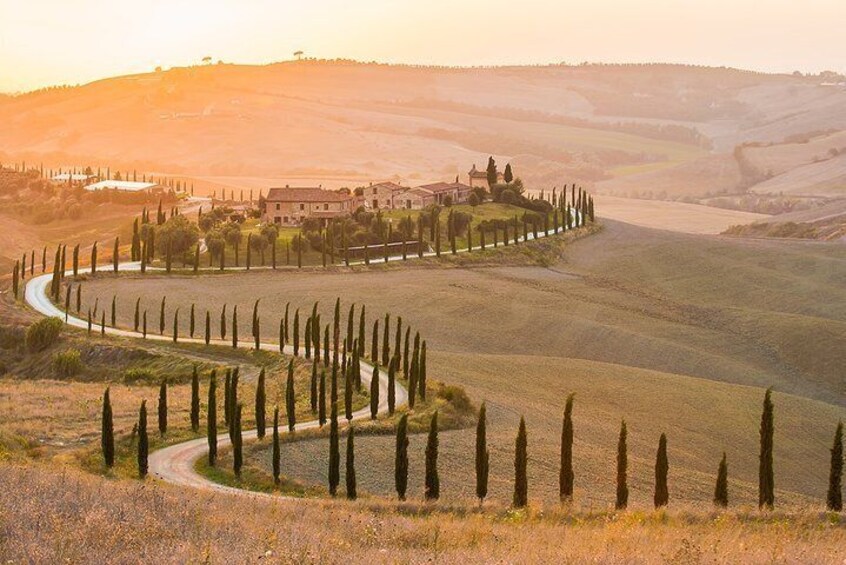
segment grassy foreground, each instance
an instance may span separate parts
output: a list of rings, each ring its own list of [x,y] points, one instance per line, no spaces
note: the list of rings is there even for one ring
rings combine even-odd
[[[172,488],[152,482],[109,481],[71,470],[49,471],[41,467],[0,465],[0,520],[6,533],[0,538],[0,555],[9,561],[54,562],[248,562],[263,559],[283,563],[437,562],[442,563],[494,562],[711,563],[764,562],[843,563],[846,531],[842,518],[811,512],[763,515],[755,513],[718,513],[694,508],[663,513],[638,513],[569,515],[558,510],[511,513],[504,511],[483,514],[448,510],[429,513],[423,505],[350,504],[340,501],[292,501],[237,497]]]

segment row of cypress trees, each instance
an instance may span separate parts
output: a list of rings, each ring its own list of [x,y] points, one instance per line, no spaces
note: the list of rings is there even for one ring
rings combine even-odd
[[[759,508],[772,509],[774,505],[773,457],[774,407],[769,388],[764,397],[760,431]],[[232,442],[234,472],[239,477],[243,462],[241,421],[243,405],[237,397],[239,375],[237,367],[226,372],[224,419]],[[567,397],[562,424],[559,481],[559,497],[562,502],[572,501],[574,482],[573,459],[573,412],[574,394]],[[525,420],[521,417],[515,444],[513,506],[519,508],[528,505],[528,438]],[[476,495],[482,503],[488,494],[490,455],[487,445],[486,430],[487,425],[486,406],[482,403],[476,428],[475,470],[476,474]],[[826,504],[831,511],[842,511],[843,437],[843,424],[838,422],[833,443]],[[437,500],[440,495],[440,479],[437,466],[439,445],[438,432],[438,414],[436,410],[430,422],[425,455],[425,500]],[[397,426],[395,460],[395,489],[399,500],[405,500],[408,486],[408,427],[407,414],[403,414]],[[622,420],[617,447],[615,508],[621,510],[627,508],[629,493],[628,482],[627,425]],[[655,468],[654,507],[659,508],[669,504],[668,474],[669,468],[667,436],[662,433],[659,439]],[[340,449],[337,400],[332,399],[330,412],[329,493],[335,497],[340,480]],[[103,397],[101,444],[104,461],[109,468],[114,465],[114,435],[110,391],[107,387]],[[214,466],[217,453],[216,371],[210,374],[208,413],[209,464]],[[146,476],[147,462],[146,400],[139,411],[138,432],[138,460],[140,477]],[[724,452],[718,468],[713,501],[717,506],[728,507],[728,466]],[[262,368],[258,379],[255,410],[258,438],[265,438],[265,372]],[[354,430],[350,426],[347,442],[346,482],[348,498],[357,498],[354,462]],[[192,374],[190,423],[195,434],[199,429],[199,380],[196,366]],[[292,360],[288,366],[286,397],[289,432],[296,426],[294,401],[293,366]],[[273,476],[278,484],[280,476],[279,410],[276,406],[273,421]],[[158,425],[161,436],[167,433],[167,382],[163,380],[160,387],[158,409]]]

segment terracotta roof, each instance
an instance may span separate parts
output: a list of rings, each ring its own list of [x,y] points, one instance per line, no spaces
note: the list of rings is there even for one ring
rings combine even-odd
[[[351,199],[350,195],[314,187],[286,187],[282,188],[270,188],[265,200],[273,202],[342,202]]]
[[[394,192],[400,192],[404,191],[408,189],[408,187],[399,185],[399,184],[392,182],[379,182],[381,183],[374,184],[368,187],[369,188],[381,187],[386,188]]]
[[[435,193],[457,190],[463,191],[464,190],[469,191],[473,188],[462,183],[451,183],[439,182],[418,187],[416,187]]]

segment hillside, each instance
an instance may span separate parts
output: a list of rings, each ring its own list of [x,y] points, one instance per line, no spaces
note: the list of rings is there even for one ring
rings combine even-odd
[[[258,66],[217,65],[114,78],[77,87],[56,89],[0,99],[0,118],[7,126],[0,133],[0,160],[21,159],[58,166],[80,163],[199,176],[334,179],[350,183],[395,176],[410,182],[464,175],[473,162],[481,166],[489,154],[514,162],[515,168],[528,182],[546,186],[574,181],[589,182],[669,167],[681,177],[666,189],[669,199],[688,192],[683,180],[694,180],[714,166],[708,148],[729,156],[735,145],[750,141],[771,142],[821,129],[820,116],[825,116],[825,129],[846,129],[846,92],[820,85],[817,78],[758,74],[744,71],[666,65],[517,67],[454,69],[311,61]],[[711,193],[730,189],[735,182],[730,163],[718,166]],[[707,160],[686,169],[672,169],[675,165],[703,158]]]

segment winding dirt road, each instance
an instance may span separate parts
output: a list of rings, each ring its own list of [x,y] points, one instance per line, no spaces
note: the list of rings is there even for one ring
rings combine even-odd
[[[166,447],[151,453],[149,459],[149,471],[154,477],[176,485],[251,496],[281,496],[253,492],[218,484],[197,473],[194,468],[197,461],[208,454],[208,439],[203,437]],[[88,321],[67,314],[51,301],[47,293],[52,274],[43,274],[26,281],[25,300],[28,305],[41,314],[61,318],[70,326],[87,329]],[[387,374],[382,372],[379,383],[380,393],[379,413],[387,412],[388,381]],[[142,333],[118,328],[106,327],[105,332],[110,335],[144,339]],[[373,376],[373,366],[361,360],[361,375],[363,383],[369,386]],[[395,383],[396,405],[407,403],[407,390],[399,383]],[[140,262],[119,264],[119,271],[140,271]],[[353,420],[370,418],[370,411],[368,406],[353,413]],[[315,420],[297,424],[294,431],[316,428],[319,422]],[[224,447],[231,443],[227,433],[221,433],[217,437],[218,447]],[[170,342],[173,337],[148,334],[146,340]],[[278,344],[260,343],[260,349],[278,351]],[[244,431],[245,440],[257,439],[257,430]],[[231,347],[231,341],[212,339],[211,344]],[[180,342],[204,344],[203,339],[180,338]],[[97,271],[113,272],[113,265],[102,265]],[[253,341],[239,343],[240,348],[250,349],[254,346]],[[284,353],[293,356],[293,347],[289,345],[284,347]],[[288,433],[286,425],[284,429],[280,428],[280,433]],[[65,275],[72,276],[72,271],[67,271]]]

